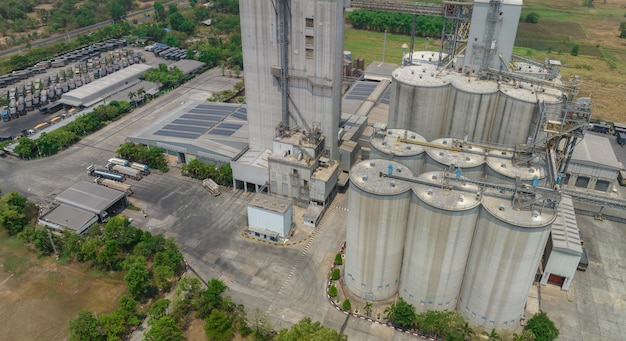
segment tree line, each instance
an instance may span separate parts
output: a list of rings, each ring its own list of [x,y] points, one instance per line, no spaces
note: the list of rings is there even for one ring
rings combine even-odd
[[[183,175],[198,179],[203,179],[210,178],[220,185],[228,186],[232,186],[233,178],[232,170],[230,164],[221,165],[219,168],[212,164],[202,162],[198,159],[194,159],[188,163],[182,165],[181,172]]]
[[[164,172],[169,171],[163,149],[156,147],[148,147],[144,145],[131,142],[125,142],[120,145],[116,151],[117,156],[128,160],[134,162],[142,163],[147,165],[153,169],[158,169]]]
[[[96,107],[93,111],[80,116],[73,121],[48,133],[41,133],[37,139],[21,138],[18,144],[14,149],[14,152],[24,159],[33,159],[53,155],[79,141],[83,136],[96,131],[105,126],[108,122],[116,120],[133,110],[132,106],[127,101],[112,101],[105,105]]]
[[[355,9],[347,14],[347,18],[355,29],[361,29],[380,32],[386,31],[390,33],[411,35],[413,24],[413,14],[404,13],[388,12],[359,9]],[[428,16],[418,15],[415,19],[415,30],[416,36],[429,37],[437,37],[441,35],[443,24],[443,18],[438,16]]]

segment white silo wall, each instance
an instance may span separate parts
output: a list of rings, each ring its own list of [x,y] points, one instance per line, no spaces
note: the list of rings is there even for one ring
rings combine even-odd
[[[483,195],[481,208],[473,240],[459,300],[456,310],[473,325],[482,326],[488,330],[493,328],[500,329],[516,330],[523,312],[528,294],[538,267],[539,261],[548,238],[551,224],[555,217],[553,210],[545,209],[536,218],[531,211],[513,209],[508,199]]]
[[[497,103],[498,96],[497,85],[495,81],[480,81],[467,77],[457,77],[452,82],[448,99],[448,108],[444,124],[443,131],[444,136],[462,139],[466,138],[470,141],[487,141],[491,133],[492,128],[491,124]]]
[[[441,179],[433,180],[433,186],[418,184],[414,186],[407,226],[406,238],[399,291],[400,296],[416,307],[418,314],[427,310],[452,310],[456,307],[479,210],[480,203],[475,194],[478,190],[476,186],[468,184],[462,185],[463,190],[448,190],[440,187]],[[424,173],[418,178],[429,181],[434,176],[439,177],[440,172]]]
[[[393,160],[401,163],[407,167],[415,174],[421,173],[425,155],[425,147],[421,145],[402,142],[398,141],[398,138],[405,138],[413,141],[422,142],[426,142],[426,139],[414,132],[402,129],[387,129],[387,131],[372,136],[371,141],[370,159],[377,159]]]
[[[522,166],[514,166],[512,159],[514,153],[510,152],[494,150],[490,152],[486,159],[485,180],[495,183],[514,183],[518,176],[522,182],[530,184],[536,176],[539,185],[544,185],[544,181],[541,181],[547,177],[547,165],[544,159],[539,157]]]
[[[485,159],[484,150],[479,147],[460,143],[461,151],[448,150],[434,147],[429,147],[425,149],[427,154],[423,168],[423,172],[448,170],[451,165],[461,168],[463,176],[473,180],[479,180],[483,177]],[[456,147],[454,139],[448,138],[441,138],[430,142],[433,144],[440,145],[447,147]]]
[[[521,143],[527,143],[529,138],[534,132],[533,122],[535,122],[536,108],[536,101],[531,98],[525,98],[520,96],[520,89],[507,89],[499,93],[498,104],[494,118],[492,134],[488,142],[508,147],[512,147]]]
[[[392,74],[390,109],[388,119],[388,127],[414,131],[430,140],[440,137],[443,128],[444,116],[448,102],[449,86],[449,80],[435,77],[436,67],[424,64],[424,65],[411,66],[395,69]]]
[[[383,300],[391,297],[397,293],[401,267],[407,219],[411,193],[411,183],[403,181],[395,181],[389,178],[380,177],[380,172],[387,173],[389,164],[395,170],[404,166],[396,162],[378,159],[364,161],[354,166],[350,172],[349,217],[348,215],[344,282],[349,290],[356,295],[367,300]],[[405,166],[402,175],[413,176]]]

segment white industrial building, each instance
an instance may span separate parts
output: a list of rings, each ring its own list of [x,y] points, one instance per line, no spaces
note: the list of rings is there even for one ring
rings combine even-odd
[[[248,233],[253,236],[276,242],[290,235],[294,224],[293,219],[293,204],[290,200],[264,194],[258,192],[249,202],[247,207],[248,221]]]
[[[564,195],[561,200],[561,204],[557,213],[557,218],[553,223],[549,238],[544,252],[543,263],[543,272],[540,284],[545,285],[549,282],[559,285],[563,291],[567,291],[571,284],[579,264],[583,252],[581,243],[579,230],[577,225],[572,198],[570,196]]]
[[[613,189],[621,168],[614,152],[612,148],[608,137],[591,134],[586,134],[584,138],[575,148],[571,160],[568,164],[565,183],[570,187],[586,190],[593,190],[603,192],[608,192]]]

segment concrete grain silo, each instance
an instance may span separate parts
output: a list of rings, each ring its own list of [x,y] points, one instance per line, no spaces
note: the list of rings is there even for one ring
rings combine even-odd
[[[400,175],[411,177],[412,172],[399,163],[387,160],[374,159],[357,163],[350,171],[349,213],[347,225],[347,236],[344,281],[350,291],[365,300],[383,300],[391,297],[397,293],[404,246],[406,226],[411,193],[411,183],[380,176],[381,172],[388,174],[390,167],[395,174],[400,169]]]
[[[431,144],[440,145],[446,148],[428,147],[426,150],[427,155],[423,170],[425,172],[447,170],[452,166],[461,168],[462,172],[462,176],[475,180],[480,180],[483,175],[485,159],[485,152],[483,148],[466,144],[460,142],[457,146],[454,139],[450,138],[441,138],[430,142]],[[451,150],[448,148],[455,148],[459,148],[459,151]]]
[[[476,194],[479,188],[472,184],[458,182],[457,187],[451,189],[441,188],[444,180],[439,171],[421,174],[418,178],[433,185],[416,184],[413,189],[408,220],[399,292],[406,301],[414,305],[419,313],[429,310],[452,310],[456,307],[476,223],[480,209],[480,201]]]
[[[396,161],[401,163],[410,169],[415,174],[421,173],[425,155],[425,147],[421,145],[403,142],[398,141],[398,138],[408,139],[413,141],[422,142],[427,142],[422,136],[414,132],[402,129],[388,129],[385,131],[381,131],[373,135],[371,139],[371,143],[370,158],[375,159],[383,159]]]
[[[443,130],[444,136],[462,139],[466,138],[471,141],[488,141],[492,133],[493,127],[494,114],[497,104],[498,96],[497,83],[493,81],[476,80],[475,78],[463,77],[456,75],[451,81],[450,93],[448,97],[448,105]]]
[[[519,326],[520,318],[523,314],[528,293],[534,279],[538,265],[550,231],[551,224],[555,218],[554,210],[535,206],[533,210],[519,210],[512,207],[510,199],[494,196],[488,191],[482,197],[482,204],[466,268],[457,311],[473,325],[479,325],[489,330],[493,328],[514,330]]]
[[[532,184],[534,178],[537,178],[538,184],[542,184],[547,174],[547,166],[545,160],[540,157],[535,158],[533,161],[522,166],[515,166],[512,160],[513,152],[494,150],[489,153],[486,159],[485,177],[486,181],[497,183],[514,183],[517,177],[524,183]]]

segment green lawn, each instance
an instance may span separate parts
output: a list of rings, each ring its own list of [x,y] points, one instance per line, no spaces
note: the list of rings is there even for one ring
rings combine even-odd
[[[384,33],[373,32],[361,30],[357,30],[350,28],[346,28],[345,33],[344,50],[352,52],[353,59],[360,58],[365,58],[365,66],[374,61],[382,61],[383,48],[384,44]],[[390,34],[388,32],[387,37],[385,55],[385,62],[390,63],[400,64],[401,60],[402,50],[401,46],[405,43],[410,46],[410,36]],[[425,38],[416,38],[414,50],[424,50],[425,46]],[[434,51],[439,51],[439,46],[434,46],[434,42],[431,38],[429,41],[429,50]]]

